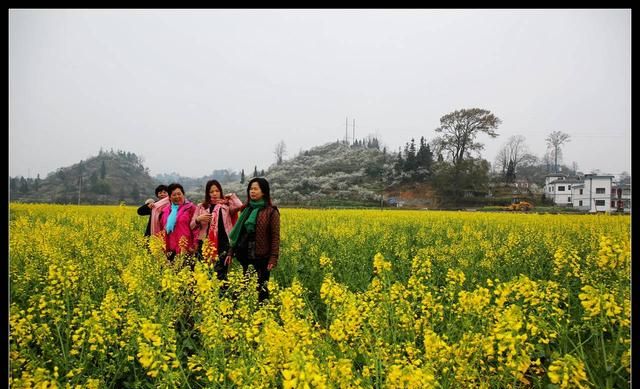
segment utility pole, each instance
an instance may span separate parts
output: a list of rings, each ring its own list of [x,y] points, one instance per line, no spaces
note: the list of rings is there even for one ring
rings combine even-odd
[[[355,142],[355,119],[353,119],[353,136],[352,141]]]
[[[381,170],[380,175],[381,189],[380,206],[380,210],[383,211],[384,201],[384,172],[385,171]]]
[[[348,144],[348,117],[346,117],[345,128],[345,144]]]
[[[79,179],[79,183],[78,200],[78,205],[80,205],[81,191],[82,179],[82,175],[80,175]]]

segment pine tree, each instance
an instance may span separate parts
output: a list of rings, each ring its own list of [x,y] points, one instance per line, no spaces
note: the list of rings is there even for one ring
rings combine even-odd
[[[374,137],[372,143],[373,148],[374,148],[378,150],[380,149],[380,145],[378,139]]]
[[[433,155],[428,144],[426,144],[426,140],[422,136],[420,140],[420,145],[416,156],[417,162],[417,167],[426,169],[430,172],[433,159]]]
[[[244,184],[245,178],[245,174],[244,169],[242,169],[240,179],[240,183],[243,184]]]
[[[402,152],[400,148],[399,149],[398,154],[397,154],[396,171],[400,173],[404,170],[404,165],[405,163],[402,156]]]
[[[505,174],[505,180],[507,183],[511,183],[515,182],[516,177],[515,170],[515,165],[513,160],[510,160]]]
[[[412,172],[416,170],[416,150],[415,141],[412,137],[410,144],[405,145],[406,161],[404,167],[404,172]]]

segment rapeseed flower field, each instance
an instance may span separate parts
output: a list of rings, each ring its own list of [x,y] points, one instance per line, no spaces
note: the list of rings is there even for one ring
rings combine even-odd
[[[9,208],[10,334],[10,387],[20,388],[618,388],[630,386],[630,265],[630,217],[609,215],[559,215],[380,210],[319,210],[281,209],[281,258],[270,279],[271,297],[267,304],[258,304],[254,278],[245,279],[236,261],[230,271],[230,287],[223,296],[211,265],[198,263],[193,271],[178,257],[172,265],[163,258],[161,241],[152,238],[148,246],[142,235],[147,221],[128,206],[72,206],[12,203]]]

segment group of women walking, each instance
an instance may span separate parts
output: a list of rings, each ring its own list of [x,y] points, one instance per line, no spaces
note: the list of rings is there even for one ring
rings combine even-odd
[[[196,205],[186,198],[184,188],[178,183],[169,184],[164,194],[162,186],[156,188],[157,201],[149,201],[137,210],[140,215],[151,214],[147,229],[150,235],[158,235],[164,237],[165,251],[168,261],[173,262],[176,256],[182,254],[193,269],[197,259],[213,264],[218,279],[222,281],[221,293],[228,288],[227,274],[234,257],[238,259],[246,276],[251,264],[258,274],[258,292],[259,302],[269,298],[269,293],[267,285],[271,271],[277,264],[279,256],[280,230],[279,210],[272,204],[268,180],[260,177],[255,177],[249,181],[247,188],[247,199],[244,205],[235,193],[224,195],[221,184],[216,180],[206,182],[204,202]]]

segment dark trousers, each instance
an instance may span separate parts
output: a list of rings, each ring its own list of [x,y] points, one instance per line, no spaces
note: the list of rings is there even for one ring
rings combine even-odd
[[[184,258],[183,266],[188,265],[192,271],[193,271],[195,267],[196,259],[192,254],[186,254]],[[175,251],[170,251],[166,253],[167,259],[172,265],[174,261],[176,256],[177,255]]]
[[[226,257],[226,251],[223,255],[219,256],[214,265],[213,269],[216,273],[216,276],[219,281],[221,281],[220,286],[220,296],[221,298],[229,287],[228,274],[229,266],[224,264]]]
[[[269,291],[267,286],[270,275],[270,272],[267,268],[269,258],[261,258],[249,259],[238,257],[238,259],[243,269],[243,273],[246,278],[248,271],[249,265],[253,265],[257,273],[258,279],[258,284],[257,288],[258,294],[258,301],[261,302],[269,298]]]

